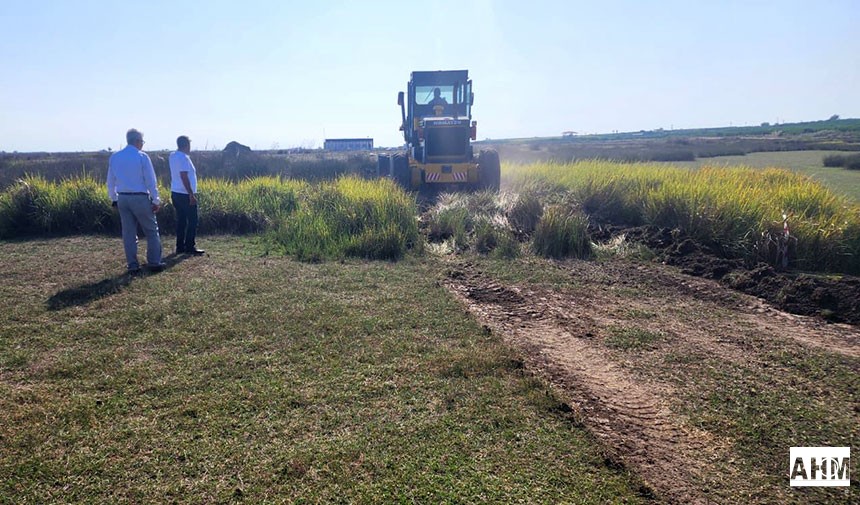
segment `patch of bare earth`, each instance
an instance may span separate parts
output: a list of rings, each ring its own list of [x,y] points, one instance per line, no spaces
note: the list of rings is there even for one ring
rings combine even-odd
[[[557,263],[570,276],[571,284],[561,289],[501,283],[468,262],[450,263],[445,284],[483,324],[495,331],[524,355],[528,366],[549,381],[565,401],[571,405],[591,432],[609,448],[614,457],[639,474],[661,499],[671,503],[720,503],[732,498],[767,496],[777,502],[788,497],[789,487],[759,489],[763,479],[750,478],[733,462],[732,439],[695,427],[681,412],[683,379],[665,365],[664,357],[669,353],[694,359],[702,356],[745,367],[768,366],[767,355],[781,349],[809,346],[854,357],[860,356],[860,333],[854,326],[829,324],[820,320],[783,313],[750,296],[730,290],[714,281],[686,276],[669,266],[621,261],[599,263],[578,261]],[[631,353],[606,344],[615,336],[627,332],[656,337]]]

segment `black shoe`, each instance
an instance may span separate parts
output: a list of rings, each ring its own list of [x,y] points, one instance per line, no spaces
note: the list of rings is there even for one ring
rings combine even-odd
[[[161,272],[166,268],[166,264],[164,263],[159,263],[161,264],[147,265],[146,267],[148,271],[155,273]]]
[[[203,255],[205,254],[205,250],[194,248],[190,249],[187,249],[185,252],[186,254],[190,254],[198,256]]]
[[[127,274],[132,276],[140,274],[141,270],[140,267],[136,267],[138,268],[131,268],[127,269]]]
[[[176,256],[181,255],[186,253],[186,251],[182,249],[176,249],[175,254]]]

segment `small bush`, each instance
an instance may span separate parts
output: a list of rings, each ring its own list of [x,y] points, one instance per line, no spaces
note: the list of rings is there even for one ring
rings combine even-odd
[[[367,229],[347,242],[344,251],[347,256],[360,257],[377,260],[396,260],[403,256],[408,247],[406,233],[394,223],[389,223],[385,226]]]
[[[557,258],[572,257],[583,259],[590,257],[593,253],[591,241],[587,231],[588,219],[581,214],[573,213],[560,206],[552,206],[545,211],[536,229],[532,245],[535,252],[541,256]]]
[[[473,193],[447,193],[439,195],[436,206],[427,214],[428,221],[426,228],[428,240],[435,243],[451,240],[454,249],[463,250],[469,247],[470,237],[474,232],[478,223],[494,221],[501,212],[497,195],[493,192],[483,192]]]
[[[847,156],[845,164],[845,168],[849,170],[860,170],[860,155],[852,155],[848,157]]]
[[[828,155],[823,158],[823,167],[832,167],[836,168],[845,166],[846,158],[844,155]]]
[[[270,229],[297,209],[299,193],[307,188],[307,184],[301,181],[285,180],[278,177],[260,177],[234,183],[221,179],[204,179],[200,184],[199,228],[201,233],[230,233],[241,234],[258,232]],[[175,222],[171,227],[165,218],[163,228],[170,231],[175,229]],[[170,212],[167,217],[173,218],[174,214]]]

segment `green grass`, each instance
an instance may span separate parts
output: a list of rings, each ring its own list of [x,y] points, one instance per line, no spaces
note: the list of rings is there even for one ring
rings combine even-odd
[[[763,366],[731,365],[719,360],[707,357],[696,360],[683,360],[683,367],[676,363],[677,356],[670,354],[666,356],[666,366],[673,369],[672,374],[686,393],[681,406],[693,424],[709,431],[726,435],[734,439],[734,447],[748,471],[763,474],[762,481],[774,486],[785,485],[786,455],[790,446],[858,446],[860,434],[857,429],[857,413],[851,406],[859,386],[856,360],[826,353],[787,348],[769,353]],[[799,503],[851,502],[848,490],[839,488],[823,489],[810,488],[793,493]],[[754,497],[753,501],[766,500],[766,495]],[[852,487],[857,485],[857,477],[852,476]]]
[[[4,280],[0,285],[0,486],[0,503],[117,503],[408,502],[431,503],[602,503],[639,502],[638,483],[625,472],[606,466],[599,444],[587,435],[540,382],[521,372],[521,363],[495,335],[488,334],[436,283],[437,264],[413,261],[304,264],[287,258],[248,254],[258,249],[244,239],[209,237],[201,239],[210,257],[185,259],[163,273],[126,280],[119,238],[80,237],[0,243]],[[89,297],[79,288],[108,279],[114,287]]]

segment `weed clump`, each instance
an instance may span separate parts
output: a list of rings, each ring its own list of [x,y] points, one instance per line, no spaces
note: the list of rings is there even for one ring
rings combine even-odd
[[[592,244],[587,230],[588,226],[588,217],[560,206],[552,206],[545,211],[536,228],[532,244],[534,252],[544,257],[559,258],[572,257],[583,259],[591,257],[593,253]]]
[[[530,236],[535,230],[543,214],[543,206],[538,196],[532,192],[526,192],[519,195],[514,201],[506,213],[507,219],[512,229],[520,236]]]

